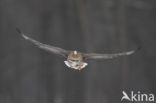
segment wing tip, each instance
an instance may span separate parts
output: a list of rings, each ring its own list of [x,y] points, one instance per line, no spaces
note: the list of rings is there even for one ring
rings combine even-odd
[[[136,50],[133,50],[128,52],[125,54],[129,55],[133,54],[135,51]]]
[[[22,33],[22,37],[27,40],[30,38],[25,35],[23,34]]]
[[[139,46],[136,50],[137,51],[141,49],[143,47]]]
[[[16,28],[16,31],[20,34],[22,34],[21,30],[18,28]]]
[[[138,47],[134,50],[127,52],[127,55],[130,55],[136,52],[141,49],[141,46]]]
[[[30,38],[28,37],[22,33],[22,31],[18,28],[16,28],[16,31],[20,34],[21,34],[23,38],[27,40],[28,39]]]

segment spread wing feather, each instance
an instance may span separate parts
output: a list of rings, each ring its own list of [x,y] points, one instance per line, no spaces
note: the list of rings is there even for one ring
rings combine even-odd
[[[117,57],[130,55],[134,53],[136,51],[134,50],[131,51],[118,53],[106,54],[89,53],[84,53],[84,57],[87,59],[112,59]]]
[[[68,51],[61,48],[60,48],[53,46],[41,43],[40,42],[29,37],[25,35],[24,36],[24,32],[23,34],[18,28],[15,29],[21,34],[24,39],[29,41],[38,47],[45,50],[53,53],[56,54],[66,57],[67,57]]]

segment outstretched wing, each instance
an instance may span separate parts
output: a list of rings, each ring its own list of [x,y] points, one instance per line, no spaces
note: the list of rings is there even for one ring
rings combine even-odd
[[[89,53],[84,53],[83,56],[84,54],[84,58],[89,59],[112,59],[117,57],[130,55],[134,53],[136,50],[132,50],[130,51],[118,53],[106,54]]]
[[[50,52],[56,54],[66,57],[67,57],[68,51],[61,48],[60,48],[53,46],[41,43],[40,42],[29,37],[25,35],[24,36],[24,32],[23,34],[18,28],[15,29],[21,34],[24,39],[29,41],[38,47],[45,50]]]

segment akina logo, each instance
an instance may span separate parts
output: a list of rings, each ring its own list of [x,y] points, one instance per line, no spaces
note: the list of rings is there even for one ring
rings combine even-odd
[[[122,91],[122,95],[123,95],[121,99],[121,101],[127,100],[128,101],[136,101],[149,102],[153,102],[155,98],[154,94],[152,93],[148,94],[142,93],[139,91],[135,93],[134,91],[131,91],[129,95],[124,91]]]

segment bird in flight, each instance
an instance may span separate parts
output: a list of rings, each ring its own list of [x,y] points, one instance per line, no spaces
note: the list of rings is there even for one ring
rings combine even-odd
[[[50,45],[44,44],[27,36],[22,32],[21,31],[20,29],[16,28],[17,32],[22,35],[22,36],[24,39],[29,41],[41,49],[48,51],[54,54],[60,55],[66,58],[66,61],[63,62],[67,65],[65,66],[69,66],[67,67],[78,70],[82,70],[84,68],[89,64],[85,62],[85,60],[90,59],[94,60],[103,59],[112,59],[117,57],[129,55],[133,54],[136,50],[133,50],[125,52],[118,53],[106,54],[90,53],[84,53],[74,50],[75,51],[70,50],[66,50],[61,48]]]

